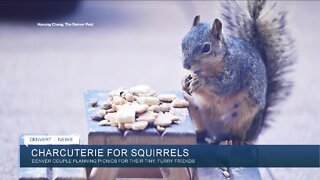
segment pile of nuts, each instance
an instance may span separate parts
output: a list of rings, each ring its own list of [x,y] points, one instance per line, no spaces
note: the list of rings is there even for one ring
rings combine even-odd
[[[100,102],[94,101],[89,104],[93,107],[99,107],[99,109],[94,116],[91,116],[92,120],[99,121],[99,125],[104,126],[114,126],[121,130],[129,129],[134,130],[143,130],[149,125],[154,126],[160,132],[165,131],[165,128],[169,126],[173,123],[178,123],[180,118],[173,114],[173,108],[185,108],[189,105],[188,101],[184,100],[178,99],[175,94],[161,94],[157,95],[156,91],[152,90],[149,86],[143,85],[139,85],[126,89],[122,88],[109,92],[109,100],[104,102]]]

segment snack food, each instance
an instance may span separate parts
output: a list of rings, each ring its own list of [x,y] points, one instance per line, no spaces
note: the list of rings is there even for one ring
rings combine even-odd
[[[131,123],[135,122],[135,109],[129,105],[125,105],[123,106],[117,111],[116,118],[119,124],[120,123]]]
[[[99,123],[100,126],[104,126],[111,125],[110,121],[108,120],[101,120]]]
[[[189,106],[189,102],[185,100],[175,99],[171,102],[171,103],[173,107],[178,108],[184,108]]]
[[[159,97],[160,101],[165,102],[171,102],[175,99],[177,98],[175,94],[160,94],[159,96],[158,94],[158,99]]]
[[[157,130],[161,133],[165,131],[165,128],[161,126],[158,125],[157,128]]]
[[[145,112],[144,114],[142,114],[139,116],[138,117],[136,120],[139,121],[143,121],[150,122],[150,123],[155,121],[157,117],[158,114],[153,112],[154,111],[149,111]]]
[[[134,122],[132,125],[132,130],[143,130],[147,127],[148,123],[147,121],[136,121],[138,122]]]
[[[140,97],[139,96],[138,101],[140,104],[145,104],[149,106],[154,105],[158,105],[160,102],[159,98],[150,96],[142,96],[144,97]]]
[[[171,126],[171,124],[175,123],[180,120],[179,115],[174,113],[175,108],[185,108],[188,106],[188,102],[184,100],[178,99],[175,94],[163,94],[157,95],[156,91],[152,90],[149,86],[143,85],[139,85],[128,89],[120,88],[112,91],[108,94],[108,98],[104,101],[89,102],[89,105],[97,109],[95,114],[92,116],[92,120],[99,121],[99,126],[112,126],[116,127],[120,130],[124,130],[128,129],[133,130],[142,130],[147,129],[148,125],[155,128],[161,133],[165,131],[167,127]]]

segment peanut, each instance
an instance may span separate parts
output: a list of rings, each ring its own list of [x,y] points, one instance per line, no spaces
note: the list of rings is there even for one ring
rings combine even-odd
[[[141,113],[139,114],[144,113],[148,110],[148,106],[144,104],[140,105],[141,104],[134,105],[137,107],[135,107],[136,113]]]
[[[173,107],[178,108],[183,108],[189,106],[189,102],[185,100],[175,99],[171,102],[171,103]]]
[[[97,111],[96,114],[97,115],[102,116],[100,117],[104,117],[107,113],[107,111],[105,110],[101,109]]]
[[[157,96],[157,92],[155,90],[151,89],[148,95],[151,96]]]
[[[160,111],[163,112],[169,112],[171,108],[170,109],[170,105],[166,104],[162,104],[161,106],[160,104]]]
[[[126,93],[124,97],[125,97],[125,99],[129,102],[133,102],[134,100],[134,96],[132,94],[128,93]]]
[[[101,102],[100,105],[101,103],[100,108],[101,109],[107,110],[111,108],[112,108],[112,104],[109,102]]]
[[[157,125],[159,126],[156,126],[157,130],[161,133],[165,131],[165,128],[161,126]]]
[[[146,104],[150,106],[153,105],[157,105],[161,102],[160,101],[157,97],[147,96],[143,96],[138,98],[138,102],[140,102],[142,104]]]
[[[165,118],[166,118],[172,121],[172,122],[181,120],[179,119],[180,118],[170,113],[166,113],[164,114]]]
[[[129,92],[133,94],[133,95],[140,96],[150,94],[151,89],[150,88],[149,86],[145,85],[136,85],[138,86],[131,87],[129,90]]]
[[[159,126],[166,127],[171,125],[172,124],[172,120],[166,117],[167,116],[163,113],[160,113],[156,120],[154,121],[154,125]]]
[[[160,112],[160,106],[156,105],[153,105],[148,108],[149,111]]]
[[[153,105],[148,108],[149,111],[160,112],[166,112],[170,111],[170,106],[167,104],[162,104],[160,105]]]
[[[140,115],[139,116],[136,120],[138,121],[142,121],[153,122],[155,121],[157,117],[157,113],[155,113],[151,111],[147,111],[147,112]]]
[[[132,130],[143,130],[147,127],[148,123],[147,121],[136,121],[138,122],[134,122],[132,125]]]
[[[159,101],[166,102],[171,102],[175,99],[177,98],[175,94],[161,94],[157,97],[161,100]]]
[[[111,122],[108,120],[101,120],[99,123],[100,126],[107,126],[111,125]]]
[[[91,119],[95,121],[101,121],[103,118],[104,117],[96,114],[92,116]]]

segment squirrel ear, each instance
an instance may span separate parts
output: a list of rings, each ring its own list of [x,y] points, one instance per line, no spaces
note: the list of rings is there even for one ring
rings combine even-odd
[[[212,33],[214,36],[215,37],[220,40],[221,40],[222,36],[222,24],[220,20],[219,19],[215,19],[212,27]]]
[[[199,24],[200,22],[200,15],[196,15],[198,16],[195,16],[192,27],[193,27]]]

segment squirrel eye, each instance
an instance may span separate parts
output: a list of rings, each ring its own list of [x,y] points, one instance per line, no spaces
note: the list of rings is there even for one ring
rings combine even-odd
[[[202,49],[202,53],[208,53],[210,50],[211,49],[210,44],[205,44]]]

